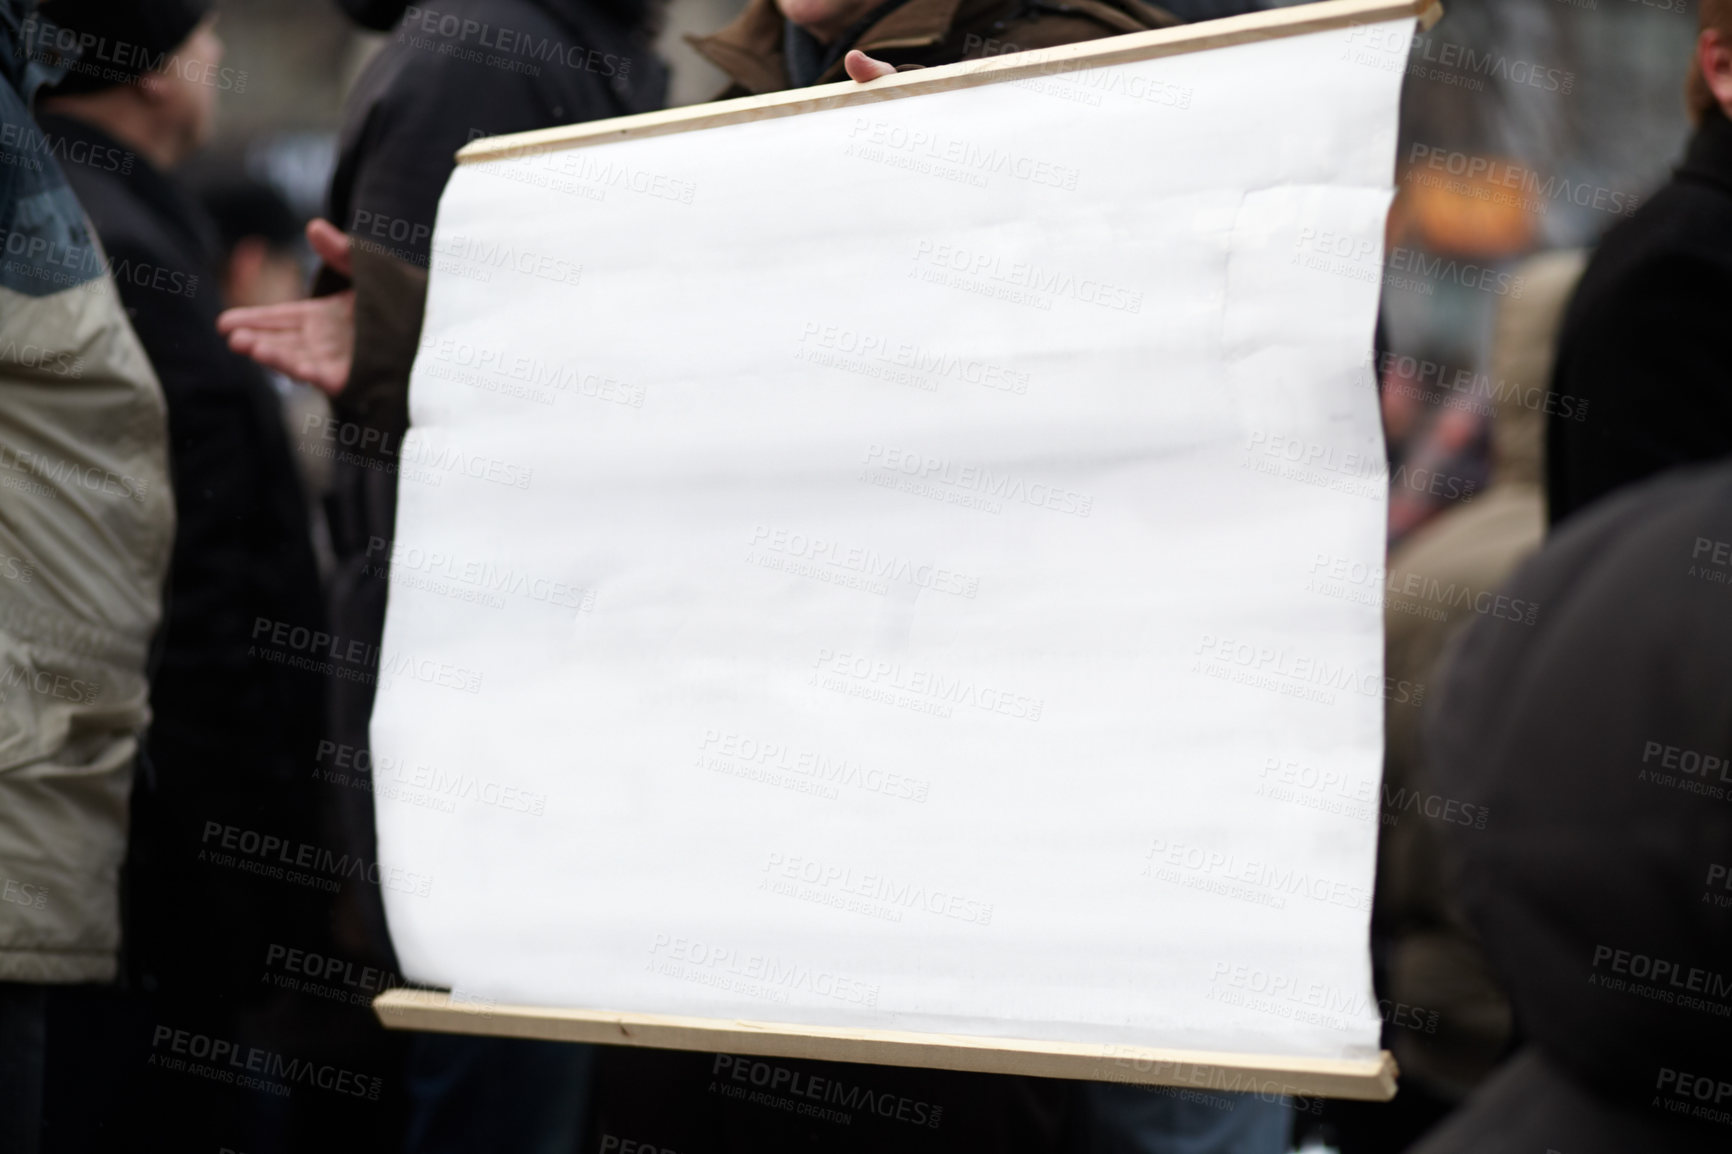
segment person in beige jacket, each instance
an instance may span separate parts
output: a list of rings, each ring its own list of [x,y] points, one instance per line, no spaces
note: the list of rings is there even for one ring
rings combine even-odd
[[[28,0],[0,0],[0,259],[0,1150],[21,1154],[37,1150],[46,1050],[48,989],[56,985],[113,981],[120,943],[119,876],[126,852],[129,797],[141,734],[149,721],[148,658],[158,622],[174,526],[163,397],[149,363],[123,312],[104,255],[27,107],[33,90],[67,62],[45,47],[45,32]]]

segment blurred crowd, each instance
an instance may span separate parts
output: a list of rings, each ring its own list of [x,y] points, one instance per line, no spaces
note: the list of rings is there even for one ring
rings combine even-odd
[[[383,1031],[369,1003],[401,978],[383,916],[368,747],[371,680],[322,676],[259,640],[284,629],[379,649],[397,481],[438,200],[460,147],[474,138],[659,109],[690,74],[739,96],[953,62],[1003,44],[1035,48],[1243,13],[1268,5],[1224,0],[753,0],[679,51],[708,71],[668,70],[666,32],[693,19],[652,0],[341,0],[307,19],[327,29],[338,7],[362,50],[333,135],[297,131],[210,148],[218,110],[248,89],[208,0],[0,0],[0,984],[0,1151],[730,1152],[915,1150],[1135,1154],[1640,1152],[1732,1149],[1732,437],[1732,0],[1462,3],[1410,44],[1382,323],[1368,357],[1390,443],[1390,554],[1361,584],[1385,611],[1389,679],[1432,687],[1424,706],[1390,700],[1371,949],[1385,1037],[1403,1072],[1396,1100],[1373,1104],[777,1060],[791,1078],[826,1078],[934,1119],[828,1126],[713,1092],[743,1058]],[[577,51],[581,67],[502,67],[462,48],[477,27]]]

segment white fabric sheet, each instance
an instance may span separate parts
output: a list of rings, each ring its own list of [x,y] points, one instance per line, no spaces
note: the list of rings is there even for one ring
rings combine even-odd
[[[1365,1057],[1379,1044],[1367,949],[1385,694],[1415,705],[1423,687],[1385,685],[1378,608],[1386,487],[1370,356],[1394,160],[1399,73],[1364,64],[1348,30],[766,121],[461,166],[441,202],[424,339],[415,367],[372,752],[388,921],[406,974],[481,999],[644,1012],[1331,1057]]]

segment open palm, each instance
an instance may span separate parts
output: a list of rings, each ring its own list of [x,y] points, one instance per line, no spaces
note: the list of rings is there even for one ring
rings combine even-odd
[[[314,386],[331,395],[339,393],[347,382],[354,349],[354,289],[326,296],[276,305],[228,309],[219,316],[216,327],[227,337],[231,348],[264,366]],[[333,270],[348,277],[352,271],[349,238],[331,223],[321,219],[310,222],[306,233],[315,252]]]

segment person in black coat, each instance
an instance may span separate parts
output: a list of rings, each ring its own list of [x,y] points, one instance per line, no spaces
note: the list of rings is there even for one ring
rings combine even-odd
[[[1577,403],[1559,407],[1550,419],[1546,452],[1549,519],[1554,525],[1617,488],[1678,465],[1715,459],[1732,453],[1732,366],[1728,366],[1727,323],[1732,314],[1732,99],[1732,5],[1725,0],[1705,0],[1700,9],[1703,26],[1689,88],[1698,128],[1673,179],[1629,220],[1607,234],[1586,271],[1564,320],[1552,391]],[[1565,417],[1586,404],[1584,420]]]
[[[332,633],[376,655],[383,631],[401,452],[408,425],[408,379],[418,341],[436,210],[459,148],[476,138],[654,110],[665,100],[666,68],[652,51],[659,0],[446,0],[435,7],[411,6],[404,0],[339,0],[352,19],[389,36],[355,83],[346,108],[329,199],[329,221],[314,221],[308,236],[324,261],[313,301],[234,312],[262,322],[267,336],[235,347],[333,394],[333,419],[308,433],[334,448],[333,493],[328,509],[335,563],[330,600]],[[587,1088],[594,1055],[585,1047],[509,1039],[413,1035],[404,1078],[410,1104],[405,1150],[417,1154],[496,1150],[576,1150],[589,1123]],[[368,861],[375,856],[374,808],[379,784],[368,749],[374,685],[370,679],[334,679],[329,686],[331,767],[365,788],[340,790],[330,816],[334,841]],[[344,956],[364,958],[382,972],[398,973],[378,887],[349,879],[339,893],[337,928]],[[324,347],[303,325],[331,315],[353,324],[353,354],[310,368],[303,357]]]
[[[342,0],[345,9],[367,27],[390,30],[390,37],[362,73],[348,99],[329,199],[329,216],[350,239],[351,249],[321,276],[320,290],[353,303],[356,330],[354,362],[343,379],[319,381],[333,392],[334,426],[317,433],[344,450],[336,459],[330,515],[336,566],[330,604],[336,634],[377,646],[382,636],[400,450],[408,424],[408,378],[418,340],[436,209],[459,149],[471,139],[658,109],[666,96],[667,70],[652,50],[656,0],[452,0],[433,8],[410,7],[399,0]],[[333,737],[339,747],[365,751],[375,686],[365,680],[332,682]],[[359,887],[345,894],[346,923],[364,936],[356,943],[394,971],[377,888]],[[372,854],[373,812],[370,793],[352,792],[340,820],[347,843]],[[318,244],[328,225],[317,222],[313,239]]]
[[[310,832],[305,822],[293,830],[323,725],[323,679],[295,661],[325,624],[304,503],[275,390],[257,366],[231,352],[212,328],[221,303],[214,231],[201,207],[165,172],[208,134],[213,87],[160,72],[120,83],[74,71],[40,103],[39,124],[65,155],[85,160],[66,165],[67,176],[97,231],[124,306],[161,382],[168,406],[177,522],[166,619],[152,685],[148,762],[134,800],[146,823],[135,831],[134,860],[199,879],[199,892],[253,890],[238,872],[194,868],[209,820],[246,822],[246,829],[287,835]],[[180,953],[198,968],[155,975],[158,984],[223,982],[237,925],[216,926],[225,911],[188,909],[187,893],[151,895],[156,878],[135,869],[130,951],[141,966]],[[202,0],[156,0],[142,5],[62,2],[43,6],[63,27],[165,46],[199,62],[221,58]],[[154,24],[185,28],[181,40],[130,27]],[[257,985],[256,960],[249,946],[244,985]],[[261,911],[230,910],[248,924]],[[308,638],[298,645],[281,638],[303,630]],[[146,917],[139,903],[162,900]]]
[[[1450,653],[1427,729],[1430,792],[1488,809],[1485,829],[1449,827],[1448,875],[1506,990],[1527,1047],[1496,1072],[1415,1154],[1500,1154],[1551,1149],[1579,1154],[1732,1150],[1732,562],[1732,462],[1677,471],[1617,493],[1568,521],[1503,590],[1541,608],[1537,626],[1485,618],[1471,625]]]
[[[328,887],[288,882],[264,847],[322,847],[310,774],[325,724],[323,678],[312,668],[326,625],[303,492],[289,446],[277,392],[257,366],[230,351],[213,327],[222,303],[214,230],[196,202],[166,173],[210,134],[223,52],[204,0],[53,0],[41,10],[70,34],[98,36],[109,49],[91,54],[39,101],[39,119],[97,233],[122,302],[162,386],[168,410],[170,464],[177,520],[163,627],[158,636],[150,696],[153,718],[134,788],[123,910],[123,967],[137,1000],[111,1010],[145,1021],[149,1048],[157,1025],[288,1049],[262,1025],[274,988],[260,981],[271,946],[321,951],[330,902]],[[110,1124],[138,1144],[165,1141],[187,1148],[243,1143],[270,1130],[255,1102],[189,1076],[157,1074],[151,1051],[131,1057],[119,1076],[134,1085]],[[111,1132],[99,1145],[119,1150],[121,1139]]]
[[[337,459],[330,511],[336,570],[330,607],[338,632],[376,645],[382,637],[401,445],[408,426],[407,381],[418,338],[436,208],[461,146],[476,138],[658,109],[665,100],[667,73],[652,46],[660,5],[652,0],[449,0],[434,7],[409,7],[395,0],[341,0],[351,17],[391,34],[355,84],[346,107],[327,213],[353,241],[349,261],[358,334],[355,363],[333,405],[337,443],[359,449]],[[406,1149],[413,1154],[448,1154],[487,1149],[577,1150],[589,1125],[590,1048],[536,1041],[420,1035],[411,1039],[407,1082],[413,1103]],[[374,687],[366,682],[333,683],[333,729],[339,744],[366,750]],[[351,886],[346,911],[382,964],[396,970],[376,888]],[[372,853],[374,794],[356,792],[341,815],[347,843]]]

